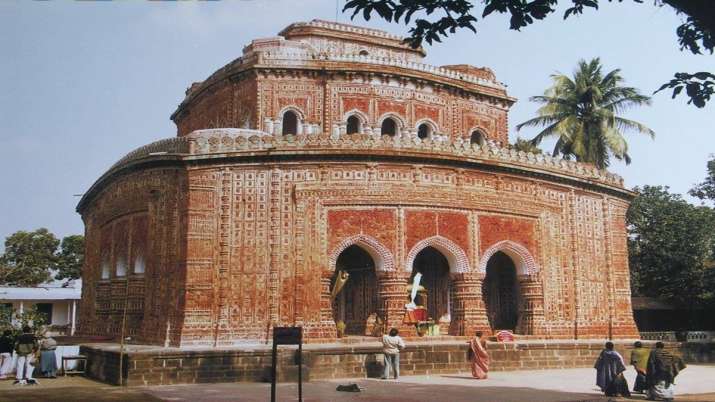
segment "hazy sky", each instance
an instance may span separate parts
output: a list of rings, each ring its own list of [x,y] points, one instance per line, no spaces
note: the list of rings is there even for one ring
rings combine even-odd
[[[0,0],[0,186],[0,240],[15,231],[47,227],[59,236],[83,232],[83,225],[75,209],[78,198],[115,161],[133,149],[149,142],[175,135],[175,127],[168,117],[183,98],[186,87],[241,55],[242,47],[255,38],[274,36],[291,22],[335,18],[335,0],[268,0],[209,2],[36,2]],[[571,73],[579,59],[599,56],[608,69],[621,68],[626,81],[649,95],[677,71],[715,71],[715,56],[695,56],[679,51],[674,31],[680,20],[670,9],[644,4],[602,2],[601,9],[563,22],[559,14],[518,32],[508,30],[508,19],[494,16],[479,22],[477,36],[466,30],[428,49],[427,63],[438,65],[464,63],[492,68],[500,81],[508,84],[510,95],[519,99],[510,112],[512,141],[516,124],[534,116],[537,107],[527,97],[540,94],[550,83],[549,75],[555,72]],[[708,155],[715,152],[715,101],[702,110],[685,104],[683,99],[671,100],[669,94],[654,95],[652,106],[629,112],[626,116],[644,123],[658,133],[655,142],[636,133],[628,136],[633,164],[615,163],[611,169],[625,178],[627,187],[646,184],[669,185],[673,191],[684,193],[695,183],[704,180]],[[373,20],[354,23],[406,34],[405,26]],[[535,130],[520,134],[530,139]],[[339,15],[338,21],[347,22],[347,16]]]

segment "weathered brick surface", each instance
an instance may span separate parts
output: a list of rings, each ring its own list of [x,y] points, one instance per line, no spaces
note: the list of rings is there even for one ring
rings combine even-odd
[[[239,381],[250,382],[270,381],[271,350],[267,347],[260,350],[230,350],[129,352],[125,358],[125,377],[127,385],[162,385],[186,383],[229,382]],[[565,341],[544,343],[521,342],[509,343],[488,343],[487,349],[491,360],[490,371],[592,367],[603,347],[603,342],[579,343]],[[334,378],[353,378],[380,377],[383,372],[383,358],[381,346],[373,345],[307,348],[302,352],[304,381]],[[462,342],[441,342],[437,344],[409,344],[400,354],[400,371],[402,375],[425,375],[470,372],[468,346],[466,340]],[[90,357],[89,376],[108,383],[118,384],[118,351],[102,350],[101,346],[83,346],[81,352]],[[669,343],[665,346],[681,355],[687,363],[714,363],[713,344]],[[277,368],[278,380],[293,382],[297,380],[296,350],[280,348]],[[628,361],[632,348],[632,343],[616,342],[616,348]],[[653,342],[644,342],[645,347],[653,347]]]
[[[448,262],[430,300],[443,300],[436,317],[443,333],[461,337],[479,329],[492,331],[482,294],[487,264],[497,251],[506,254],[516,267],[515,290],[506,294],[518,309],[517,334],[552,339],[638,337],[631,313],[626,243],[625,215],[631,195],[617,177],[589,166],[500,148],[495,144],[507,142],[507,110],[514,100],[488,69],[465,66],[430,67],[419,64],[423,52],[409,49],[387,33],[320,22],[293,25],[282,33],[287,37],[252,41],[241,60],[234,61],[201,83],[193,84],[174,116],[179,137],[151,144],[129,154],[96,182],[77,207],[86,225],[86,253],[79,333],[119,336],[126,308],[125,333],[135,342],[158,345],[228,345],[269,339],[274,325],[302,325],[308,342],[336,340],[330,289],[339,254],[353,244],[365,249],[374,260],[375,283],[357,303],[377,299],[374,315],[391,325],[414,333],[414,328],[402,323],[409,281],[417,255],[431,247]],[[282,136],[283,119],[289,111],[297,115],[296,135]],[[399,133],[394,137],[379,135],[382,119],[395,118]],[[479,147],[468,142],[477,128],[490,143]],[[359,118],[359,133],[346,134],[348,117]],[[418,125],[425,123],[431,128],[430,138],[417,138]]]

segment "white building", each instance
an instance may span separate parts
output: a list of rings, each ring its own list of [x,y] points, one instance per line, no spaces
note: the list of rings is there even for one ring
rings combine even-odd
[[[54,280],[34,287],[0,287],[0,308],[21,313],[37,305],[38,311],[45,313],[48,319],[46,323],[50,325],[49,331],[51,335],[74,335],[76,327],[77,311],[78,302],[81,297],[82,280],[65,281]]]

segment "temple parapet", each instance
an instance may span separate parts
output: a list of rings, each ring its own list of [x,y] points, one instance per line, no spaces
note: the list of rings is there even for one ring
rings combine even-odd
[[[197,130],[185,137],[168,138],[145,145],[129,153],[112,166],[108,173],[130,162],[150,157],[170,154],[187,155],[201,155],[288,151],[298,154],[308,150],[312,153],[319,149],[327,153],[334,151],[351,151],[399,156],[399,150],[435,159],[447,158],[451,160],[498,164],[502,165],[506,162],[514,168],[524,168],[534,171],[568,176],[623,189],[623,179],[619,175],[597,168],[592,165],[550,156],[546,154],[535,154],[502,147],[492,142],[482,145],[472,144],[459,138],[454,141],[445,140],[435,141],[429,139],[380,137],[364,134],[345,135],[338,138],[321,135],[298,135],[276,136],[257,130],[227,128],[217,129]]]

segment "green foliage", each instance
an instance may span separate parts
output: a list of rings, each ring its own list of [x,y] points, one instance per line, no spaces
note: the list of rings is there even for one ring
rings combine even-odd
[[[619,113],[631,107],[650,104],[650,98],[639,93],[636,88],[621,86],[623,79],[618,68],[603,75],[600,59],[596,58],[588,62],[581,59],[572,79],[562,74],[552,75],[553,85],[541,96],[534,96],[529,99],[544,105],[538,109],[538,116],[516,126],[517,130],[526,127],[545,127],[531,142],[536,146],[546,137],[558,137],[552,155],[561,155],[568,159],[572,157],[581,162],[591,163],[600,168],[609,167],[611,155],[630,164],[627,143],[621,131],[632,130],[654,137],[654,132],[643,124],[618,116]]]
[[[74,235],[68,236],[63,239],[59,250],[60,241],[50,232],[45,227],[31,232],[19,231],[6,238],[4,255],[0,256],[0,285],[31,287],[45,282],[51,279],[50,269],[58,269],[57,279],[75,279],[80,277],[84,256],[84,238],[80,235]]]
[[[71,235],[63,238],[61,244],[61,248],[57,255],[57,265],[56,265],[58,272],[55,279],[76,279],[80,278],[84,259],[84,237],[81,235]]]
[[[531,141],[524,139],[518,137],[515,142],[515,143],[510,145],[510,148],[519,151],[536,154],[542,154],[543,152],[541,148],[540,148]]]
[[[680,195],[669,193],[668,187],[654,186],[633,189],[639,193],[632,203],[627,214],[629,238],[629,260],[631,273],[633,294],[664,299],[681,305],[694,306],[712,303],[715,283],[715,271],[712,265],[715,249],[715,212],[710,208],[688,204]]]
[[[60,241],[44,227],[33,232],[19,231],[8,237],[5,242],[5,252],[0,259],[0,283],[12,286],[34,286],[50,279],[49,269],[54,266],[57,260],[55,253]]]
[[[701,183],[697,185],[689,191],[689,194],[702,200],[709,200],[715,203],[715,155],[711,155],[711,160],[707,164],[707,171],[708,171],[706,179]]]
[[[18,311],[14,311],[10,309],[4,309],[0,310],[0,334],[6,330],[10,330],[15,337],[19,336],[22,332],[22,329],[25,325],[31,327],[36,336],[42,335],[44,331],[44,327],[47,323],[47,316],[37,310],[36,306],[24,311],[21,315]]]
[[[477,16],[481,8],[481,18],[497,13],[510,15],[509,28],[515,30],[519,30],[556,12],[560,0],[482,0],[480,5],[475,5],[476,1],[464,0],[348,0],[343,11],[352,10],[352,18],[361,14],[365,20],[369,20],[373,12],[388,22],[394,21],[399,23],[401,19],[407,25],[413,24],[409,31],[410,36],[405,40],[414,48],[418,48],[425,41],[430,44],[438,41],[459,29],[466,28],[476,33]],[[674,9],[677,14],[684,14],[688,18],[675,30],[681,50],[687,50],[694,54],[701,54],[703,49],[712,54],[715,46],[715,8],[710,0],[653,0],[654,5],[659,7],[666,5]],[[662,86],[656,93],[670,87],[675,98],[685,86],[690,103],[702,108],[712,95],[715,84],[715,75],[706,72],[694,73],[677,73],[674,79]],[[564,19],[583,13],[588,9],[598,10],[599,0],[561,0],[561,4],[568,4],[563,15]],[[425,17],[412,20],[415,14]],[[643,0],[632,0],[636,3],[643,3]]]

